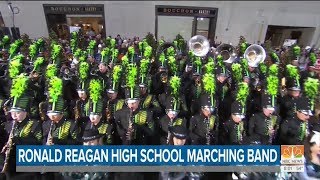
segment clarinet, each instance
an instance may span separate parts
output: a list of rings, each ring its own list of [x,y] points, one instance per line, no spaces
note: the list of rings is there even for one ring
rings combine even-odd
[[[110,100],[107,101],[106,114],[106,118],[108,122],[111,118],[110,104]]]
[[[170,139],[171,137],[171,133],[169,129],[168,131],[167,139],[167,143],[169,146]],[[171,128],[173,124],[173,119],[170,119],[170,121],[168,125],[168,130],[170,126]]]
[[[80,113],[81,115],[80,110],[80,100],[77,100],[76,103],[74,110],[75,116],[75,120],[78,120],[80,117]]]
[[[132,117],[133,111],[130,107],[130,112],[128,124],[127,133],[127,140],[129,143],[130,144],[131,144],[133,129],[133,122]]]
[[[15,130],[16,122],[14,119],[13,122],[12,128],[10,132],[8,140],[1,153],[6,149],[5,154],[5,159],[3,167],[1,173],[3,173],[7,171],[10,155],[13,144],[14,130]]]
[[[275,130],[274,129],[276,118],[276,116],[271,116],[271,117],[270,121],[268,125],[269,125],[269,129],[268,127],[269,131],[271,130]],[[272,144],[273,139],[274,135],[275,132],[271,132],[273,133],[269,133],[269,144]]]
[[[208,118],[208,121],[206,123],[206,145],[210,145],[210,118]]]
[[[46,145],[53,145],[52,139],[53,141],[52,130],[53,124],[54,124],[52,120],[51,123],[48,135],[46,143]]]

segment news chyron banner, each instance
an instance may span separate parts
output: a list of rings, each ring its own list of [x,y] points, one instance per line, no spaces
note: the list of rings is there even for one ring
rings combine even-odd
[[[295,170],[302,170],[297,167],[303,165],[303,160],[299,160],[301,153],[303,159],[303,147],[298,147],[299,151],[295,146],[282,147],[278,146],[190,146],[97,146],[60,146],[56,145],[50,146],[31,146],[17,146],[16,157],[17,172],[101,172],[105,171],[112,172],[158,172],[162,171],[173,172],[275,172]]]

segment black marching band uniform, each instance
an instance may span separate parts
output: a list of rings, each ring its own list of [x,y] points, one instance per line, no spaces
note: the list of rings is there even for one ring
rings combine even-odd
[[[124,173],[95,172],[81,173],[16,173],[15,164],[15,145],[186,145],[240,145],[303,144],[309,133],[320,129],[319,117],[311,115],[316,114],[319,96],[319,80],[315,74],[311,75],[297,67],[295,63],[283,65],[276,53],[272,52],[264,53],[263,47],[257,45],[251,46],[242,38],[239,44],[241,51],[236,54],[232,45],[221,44],[215,51],[199,57],[179,44],[159,41],[157,50],[146,38],[135,46],[130,46],[120,55],[113,38],[108,38],[104,43],[93,40],[86,42],[80,42],[81,34],[73,31],[70,41],[70,51],[59,41],[39,39],[35,41],[16,40],[12,42],[8,36],[1,37],[0,70],[0,82],[6,86],[0,87],[0,125],[1,165],[3,172],[0,178],[19,179],[26,177],[49,179],[186,179],[207,179],[219,177],[218,173],[173,173],[169,172],[153,173],[132,172]],[[301,57],[300,46],[293,45],[294,57]],[[253,178],[264,179],[269,174],[254,174]],[[272,59],[279,59],[269,64],[264,62],[270,55]],[[229,179],[232,173],[225,173],[220,179]],[[257,52],[256,56],[245,52],[245,50]],[[174,40],[180,43],[185,41],[181,38]],[[308,58],[312,58],[309,52]]]

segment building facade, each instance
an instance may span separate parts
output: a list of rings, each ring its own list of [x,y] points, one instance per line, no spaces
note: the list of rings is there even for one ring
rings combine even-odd
[[[179,32],[186,40],[196,34],[201,34],[214,41],[228,43],[235,45],[237,44],[241,35],[245,37],[249,43],[256,43],[263,42],[267,39],[272,39],[274,46],[282,45],[285,39],[297,39],[301,46],[314,45],[320,48],[320,2],[314,1],[309,2],[303,1],[267,1],[265,2],[243,1],[141,1],[137,2],[133,1],[12,1],[11,6],[15,8],[14,20],[12,10],[8,8],[7,1],[0,1],[0,8],[1,18],[5,27],[13,27],[13,21],[15,26],[19,28],[20,34],[27,33],[31,38],[48,37],[50,30],[60,31],[60,36],[67,36],[70,30],[70,26],[75,27],[80,26],[89,32],[92,28],[95,33],[101,33],[107,36],[110,35],[114,37],[119,34],[123,37],[131,38],[135,36],[142,38],[149,32],[154,33],[158,39],[162,37],[166,40],[172,40]]]

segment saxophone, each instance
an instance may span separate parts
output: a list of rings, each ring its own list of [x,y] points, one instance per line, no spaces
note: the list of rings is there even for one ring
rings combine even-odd
[[[14,119],[13,122],[12,128],[10,132],[8,140],[1,153],[3,153],[5,149],[5,159],[3,167],[1,173],[3,173],[7,171],[9,159],[10,157],[10,153],[13,145],[14,129],[15,131],[16,122]]]
[[[133,127],[133,121],[132,119],[133,111],[134,110],[130,109],[129,121],[128,122],[127,135],[126,133],[127,137],[126,135],[127,140],[129,143],[130,144],[131,144],[132,136],[134,130]]]
[[[210,137],[210,119],[209,117],[206,123],[206,145],[210,145],[210,140],[211,142]]]
[[[46,144],[47,145],[53,145],[53,141],[52,143],[53,139],[52,132],[52,128],[54,123],[55,122],[51,121],[50,129],[49,130],[47,139]]]
[[[75,120],[79,120],[80,116],[81,116],[80,107],[80,102],[81,102],[79,98],[76,102],[74,109],[75,119]]]

